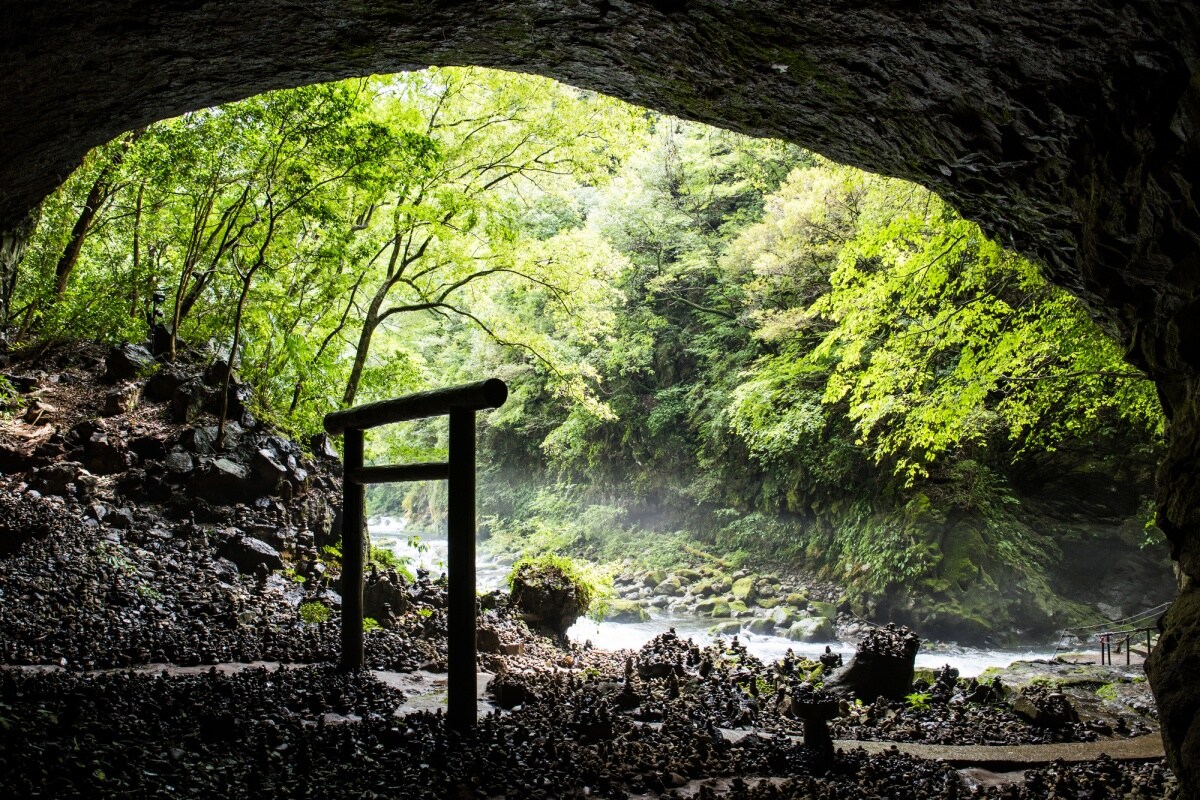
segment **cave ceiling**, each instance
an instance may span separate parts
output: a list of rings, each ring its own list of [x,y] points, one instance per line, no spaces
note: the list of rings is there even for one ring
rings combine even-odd
[[[1134,360],[1161,373],[1193,367],[1188,352],[1164,352],[1164,342],[1185,336],[1200,269],[1200,160],[1196,137],[1200,122],[1200,16],[1193,2],[1073,2],[1065,0],[932,0],[765,2],[734,0],[407,2],[400,0],[130,0],[122,2],[5,2],[0,32],[0,227],[12,227],[95,146],[127,130],[168,116],[273,89],[360,75],[443,65],[471,64],[538,73],[680,116],[748,133],[789,139],[840,161],[921,182],[942,194],[1001,241],[1043,261],[1054,280],[1087,300],[1097,317],[1134,347]]]

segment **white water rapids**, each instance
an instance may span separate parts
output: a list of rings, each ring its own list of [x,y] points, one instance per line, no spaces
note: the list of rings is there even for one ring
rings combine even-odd
[[[590,641],[593,646],[604,649],[637,649],[655,636],[673,627],[679,635],[692,638],[701,644],[709,644],[715,637],[709,631],[714,621],[700,617],[674,617],[650,608],[651,619],[644,622],[619,623],[582,618],[567,632],[570,639],[580,643]],[[1025,649],[985,649],[924,641],[916,661],[918,667],[936,668],[946,664],[956,667],[963,676],[976,676],[989,667],[1004,667],[1017,660],[1046,659],[1053,657],[1053,646],[1032,647]],[[445,538],[418,537],[414,545],[414,535],[402,519],[382,517],[369,519],[368,524],[373,545],[387,548],[406,561],[410,570],[427,569],[435,576],[444,573],[448,547]],[[790,648],[798,655],[814,658],[827,646],[847,658],[854,653],[855,643],[838,641],[802,643],[775,636],[743,633],[738,635],[751,653],[768,662],[781,658]],[[476,564],[478,589],[485,591],[502,587],[509,567],[487,557],[480,557]]]

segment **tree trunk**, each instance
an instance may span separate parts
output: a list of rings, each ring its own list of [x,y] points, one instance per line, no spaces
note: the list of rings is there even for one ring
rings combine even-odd
[[[257,269],[258,264],[245,275],[235,313],[233,336],[227,367],[223,376],[222,385],[221,410],[219,415],[215,445],[217,450],[223,449],[228,412],[230,383],[240,341],[240,332],[244,309],[254,274]]]
[[[379,303],[373,302],[363,325],[355,352],[354,359],[342,401],[343,408],[347,408],[353,405],[359,386],[374,331],[377,325],[377,320]],[[381,302],[383,298],[378,298]]]
[[[111,196],[113,191],[110,182],[114,174],[121,165],[127,152],[145,132],[144,128],[127,135],[97,176],[86,198],[82,209],[73,227],[70,239],[56,267],[55,273],[56,277],[54,296],[54,302],[60,300],[65,293],[70,276],[77,263],[87,236],[101,207]]]
[[[41,205],[33,209],[25,219],[14,228],[0,232],[0,330],[8,327],[11,321],[11,307],[19,272],[18,267],[24,256],[29,241],[32,236],[40,218]]]

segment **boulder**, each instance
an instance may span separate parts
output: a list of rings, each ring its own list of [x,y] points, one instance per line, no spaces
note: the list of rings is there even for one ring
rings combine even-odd
[[[559,637],[565,636],[566,631],[587,610],[590,600],[587,588],[578,583],[552,563],[532,561],[518,565],[512,576],[510,602],[531,626]]]
[[[194,460],[190,454],[180,449],[175,449],[166,455],[164,462],[164,466],[169,473],[179,475],[183,475],[192,472],[194,468]]]
[[[334,447],[330,436],[324,433],[320,433],[313,436],[310,441],[310,448],[314,456],[318,458],[333,461],[339,460],[339,456],[337,451]]]
[[[756,600],[756,605],[760,608],[768,610],[773,609],[783,604],[783,599],[776,596],[761,596]]]
[[[1029,721],[1033,725],[1046,728],[1056,729],[1080,722],[1080,717],[1066,696],[1060,692],[1044,685],[1032,684],[1024,688],[1012,701],[1013,712]]]
[[[709,615],[714,618],[728,618],[732,616],[732,610],[729,603],[723,600],[718,600],[713,602],[713,607]]]
[[[724,636],[736,635],[740,633],[743,625],[738,621],[734,620],[728,620],[719,623],[710,628],[710,632],[715,635]]]
[[[780,606],[773,609],[768,617],[777,628],[788,628],[796,619],[797,615],[793,609],[785,606]]]
[[[605,621],[618,622],[640,622],[648,620],[650,615],[640,602],[615,598],[609,600],[604,615]]]
[[[702,579],[702,574],[696,570],[688,568],[681,568],[674,571],[674,576],[679,580],[682,585],[690,585]]]
[[[176,391],[186,380],[183,374],[170,367],[165,367],[154,373],[147,381],[144,390],[145,397],[152,402],[164,402],[172,399]]]
[[[125,455],[125,450],[123,446],[109,437],[104,431],[97,430],[89,438],[84,446],[84,466],[93,473],[100,475],[108,475],[123,471],[128,465]]]
[[[822,617],[831,621],[836,621],[837,613],[837,608],[834,604],[820,601],[810,600],[807,607],[808,612],[813,615]]]
[[[394,614],[404,614],[408,609],[407,587],[396,573],[372,573],[364,583],[363,594],[364,616],[380,620],[387,616],[388,610]]]
[[[190,381],[177,386],[171,397],[171,412],[173,421],[182,424],[190,422],[197,418],[203,409],[206,397],[205,387],[198,381]]]
[[[666,597],[678,597],[684,595],[684,589],[677,576],[673,575],[657,585],[654,590],[659,594]]]
[[[653,570],[645,572],[641,579],[641,583],[643,587],[653,590],[668,577],[664,570]]]
[[[730,609],[732,616],[737,617],[749,616],[752,613],[749,608],[744,602],[735,599],[727,602]]]
[[[126,507],[110,510],[103,519],[103,522],[110,527],[122,530],[127,530],[133,527],[135,520],[132,510]]]
[[[10,373],[5,373],[1,376],[8,382],[18,394],[27,394],[38,388],[41,384],[42,376],[35,374],[29,375]]]
[[[252,572],[264,565],[269,570],[283,569],[283,559],[277,550],[261,540],[244,535],[238,535],[229,539],[219,552],[219,557],[227,559],[235,565],[242,572]]]
[[[155,363],[154,357],[146,348],[139,345],[125,343],[111,348],[105,359],[106,371],[103,379],[110,381],[126,380],[138,377],[150,369]]]
[[[141,396],[141,387],[135,384],[110,391],[105,397],[103,415],[110,417],[128,413],[135,409]]]
[[[214,359],[205,370],[203,374],[203,380],[206,385],[212,387],[220,386],[225,379],[226,374],[229,370],[228,362],[223,359]]]
[[[694,609],[695,613],[702,615],[711,614],[718,601],[715,599],[708,598],[700,601],[695,604]]]
[[[775,625],[769,618],[757,617],[749,621],[746,625],[746,629],[751,633],[762,635],[769,635],[774,631]]]
[[[276,459],[272,451],[266,448],[258,448],[251,459],[250,470],[254,478],[251,488],[252,492],[257,495],[271,495],[277,493],[280,484],[289,477],[289,470]]]
[[[179,435],[179,445],[187,451],[197,455],[206,455],[214,452],[215,436],[215,427],[208,426],[204,427],[187,428]]]
[[[0,441],[0,473],[15,473],[24,472],[30,469],[34,462],[34,458],[19,444]]]
[[[796,641],[807,642],[828,641],[832,639],[834,635],[832,623],[824,617],[808,617],[794,622],[787,630],[787,638]]]
[[[191,483],[191,489],[195,495],[211,502],[229,505],[244,499],[247,494],[248,471],[245,467],[227,458],[219,458],[205,464],[197,473]]]
[[[476,632],[476,648],[478,652],[485,653],[499,653],[502,643],[498,633],[492,626],[479,626]]]
[[[731,588],[731,591],[735,599],[747,604],[753,604],[757,597],[757,590],[755,584],[755,580],[752,576],[747,576],[734,581]]]
[[[33,487],[45,494],[63,496],[76,490],[76,480],[83,471],[83,465],[77,462],[69,461],[61,461],[40,468],[35,471],[32,483]]]
[[[895,701],[903,700],[911,691],[916,656],[920,646],[920,638],[906,628],[897,629],[890,623],[886,628],[869,629],[860,641],[856,653],[845,666],[833,673],[825,683],[827,689],[843,697],[851,695],[868,703],[880,697]]]

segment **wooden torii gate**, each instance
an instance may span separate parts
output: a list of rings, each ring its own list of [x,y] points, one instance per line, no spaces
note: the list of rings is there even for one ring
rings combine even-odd
[[[323,425],[330,435],[344,435],[342,533],[342,668],[350,671],[364,666],[363,633],[363,578],[365,554],[364,488],[366,484],[426,480],[448,480],[447,532],[448,536],[448,723],[461,731],[473,725],[477,719],[476,700],[475,449],[475,411],[498,407],[507,400],[508,390],[504,382],[495,378],[455,387],[423,392],[326,414]],[[364,466],[364,430],[397,422],[444,415],[449,417],[448,461],[381,466]]]

